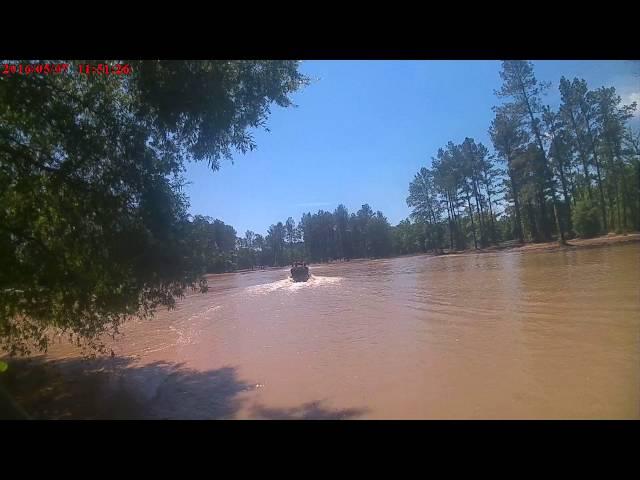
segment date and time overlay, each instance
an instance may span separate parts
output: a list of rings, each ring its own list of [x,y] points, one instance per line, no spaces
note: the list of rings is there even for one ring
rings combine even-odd
[[[132,66],[128,64],[116,63],[111,64],[107,63],[81,63],[73,65],[69,63],[48,63],[0,63],[0,76],[17,75],[47,75],[76,74],[88,76],[105,75],[115,75],[119,76],[126,75],[131,75],[133,72]]]

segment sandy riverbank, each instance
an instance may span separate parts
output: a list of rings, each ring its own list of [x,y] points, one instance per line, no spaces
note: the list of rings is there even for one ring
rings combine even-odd
[[[562,246],[556,241],[540,243],[528,243],[522,244],[511,242],[510,243],[476,250],[471,249],[460,252],[453,252],[451,253],[470,254],[475,254],[488,252],[505,251],[518,251],[525,252],[548,251],[559,250],[565,248],[585,248],[598,247],[623,243],[640,242],[640,233],[636,232],[627,234],[612,234],[591,238],[577,238],[568,240],[566,246]]]
[[[451,256],[460,256],[475,255],[487,253],[507,252],[514,251],[526,253],[533,252],[553,251],[563,249],[592,248],[625,243],[640,242],[640,231],[626,234],[612,234],[604,235],[592,238],[575,238],[567,241],[567,246],[560,246],[557,241],[538,243],[529,242],[521,244],[516,241],[505,242],[501,244],[484,248],[451,251],[445,250],[442,255]],[[394,256],[388,258],[407,258],[421,256],[435,256],[430,252],[425,253],[414,253]],[[341,263],[341,261],[332,261],[324,263],[309,263],[310,267]],[[349,262],[365,262],[373,259],[368,258],[353,259]]]

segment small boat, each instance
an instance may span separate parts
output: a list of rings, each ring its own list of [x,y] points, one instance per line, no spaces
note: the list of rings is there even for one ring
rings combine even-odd
[[[291,269],[291,278],[296,282],[306,282],[310,277],[309,269],[307,265],[303,263],[295,262]]]

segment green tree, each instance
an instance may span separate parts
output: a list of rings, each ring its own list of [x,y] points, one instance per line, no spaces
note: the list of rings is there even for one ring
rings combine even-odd
[[[385,216],[378,210],[375,215],[370,218],[367,223],[367,255],[374,258],[386,257],[391,254],[392,244],[391,232],[389,223]]]
[[[549,86],[548,83],[538,82],[534,75],[531,62],[525,61],[503,61],[500,75],[503,81],[502,87],[496,94],[502,98],[510,98],[511,102],[503,105],[500,109],[526,121],[539,151],[541,168],[541,175],[544,180],[544,185],[548,190],[551,196],[556,228],[558,235],[558,240],[561,245],[565,244],[563,229],[560,221],[553,177],[551,170],[549,166],[545,149],[539,116],[543,110],[540,97]],[[541,198],[541,206],[545,205]],[[540,191],[541,197],[544,192]]]
[[[595,236],[600,230],[598,209],[587,199],[581,199],[577,202],[573,212],[573,223],[576,233],[581,237],[586,238]]]
[[[281,221],[276,224],[270,226],[266,238],[265,236],[265,241],[269,246],[273,255],[272,264],[274,266],[279,266],[284,265],[285,259],[283,255],[285,247],[285,242],[286,230]]]
[[[286,256],[287,260],[287,263],[291,263],[296,255],[295,250],[298,240],[299,231],[292,217],[288,217],[285,223],[285,238],[287,254]]]
[[[463,197],[461,198],[460,191],[463,183],[462,170],[453,154],[455,147],[452,142],[449,142],[446,149],[439,148],[435,159],[432,159],[432,165],[434,184],[441,200],[441,205],[444,205],[447,213],[447,220],[449,232],[450,250],[455,248],[459,250],[466,248],[466,239],[462,230],[462,223],[459,210],[464,207]]]
[[[508,184],[510,191],[510,196],[514,204],[514,227],[515,233],[520,242],[524,243],[524,233],[522,223],[522,218],[519,195],[519,184],[517,176],[517,172],[514,163],[516,158],[522,150],[523,146],[527,139],[519,121],[516,116],[503,112],[497,113],[491,124],[489,132],[496,152],[498,156],[507,166]]]
[[[188,218],[181,174],[185,160],[205,161],[216,171],[222,158],[231,158],[233,150],[243,152],[256,148],[250,130],[265,127],[271,103],[291,107],[290,95],[307,82],[294,61],[134,61],[131,76],[15,75],[0,76],[0,214],[0,342],[11,354],[28,352],[31,346],[46,350],[50,333],[64,331],[76,341],[98,348],[101,334],[117,333],[119,325],[130,315],[148,316],[160,305],[171,307],[187,288],[206,290],[205,265],[197,247],[199,234]]]
[[[404,219],[396,226],[391,228],[392,244],[392,250],[395,255],[403,255],[412,252],[412,238],[413,230],[411,222],[409,219]]]
[[[349,229],[349,214],[347,209],[344,205],[340,204],[336,209],[333,214],[336,225],[336,245],[338,258],[351,258],[353,255],[353,251],[351,243],[351,237]]]
[[[627,229],[628,205],[629,191],[626,178],[623,150],[626,123],[631,118],[636,108],[635,102],[629,105],[622,105],[621,98],[613,87],[601,87],[593,93],[595,108],[594,121],[606,167],[606,182],[608,186],[610,211],[615,210],[617,215],[614,221],[618,231]]]
[[[583,168],[583,187],[586,191],[588,198],[592,201],[591,182],[591,175],[589,170],[588,149],[586,142],[586,133],[581,123],[580,102],[580,97],[583,91],[586,95],[586,82],[575,79],[573,83],[564,77],[561,77],[559,87],[562,103],[559,110],[560,116],[565,126],[567,132],[569,132],[569,138],[574,148],[578,153],[579,158]]]
[[[433,174],[431,171],[423,167],[414,177],[413,181],[409,184],[409,195],[406,200],[407,205],[412,208],[412,218],[424,226],[424,230],[429,236],[429,247],[432,249],[441,248],[441,245],[435,239],[440,236],[439,230],[440,228],[439,222],[441,214],[441,206],[434,183]],[[406,223],[401,231],[405,237],[413,232],[409,231],[411,223]],[[403,240],[403,250],[409,250],[410,247],[406,244],[407,240]]]
[[[289,216],[285,223],[285,237],[286,243],[290,246],[295,243],[296,239],[296,225],[294,219]]]
[[[570,181],[571,176],[570,172],[572,160],[572,148],[570,136],[567,131],[562,121],[560,114],[553,111],[548,107],[543,108],[542,119],[545,125],[550,141],[548,156],[552,173],[560,179],[560,184],[564,200],[562,206],[563,213],[562,217],[566,219],[567,230],[571,230],[571,214]]]
[[[244,243],[246,247],[246,248],[253,249],[254,247],[255,234],[252,230],[248,230],[245,232]]]
[[[608,232],[608,227],[604,189],[603,174],[600,157],[598,153],[599,148],[595,122],[596,110],[594,93],[589,91],[586,81],[582,79],[574,78],[570,85],[565,82],[564,88],[572,103],[576,106],[578,118],[577,132],[581,132],[585,147],[592,155],[591,159],[595,168],[597,185],[600,198],[599,204],[601,213],[602,227],[605,232]]]
[[[632,177],[631,183],[634,183],[633,178],[635,176],[635,187],[631,190],[636,199],[635,206],[636,211],[635,218],[635,229],[640,231],[640,130],[634,133],[631,128],[627,128],[624,138],[625,144],[625,154],[626,154],[630,165],[634,166],[629,169]],[[635,172],[632,171],[635,166],[635,168]]]
[[[356,213],[356,222],[357,228],[360,233],[360,241],[357,247],[360,257],[365,257],[369,256],[371,250],[370,245],[370,241],[368,229],[369,222],[375,215],[369,204],[363,204],[361,208]]]

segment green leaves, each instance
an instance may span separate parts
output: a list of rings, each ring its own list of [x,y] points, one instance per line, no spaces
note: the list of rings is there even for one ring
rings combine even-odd
[[[577,202],[572,214],[573,225],[576,232],[580,237],[587,238],[597,235],[600,229],[598,209],[590,201],[583,199],[581,199]]]
[[[2,373],[8,370],[8,364],[5,362],[0,360],[0,373]]]
[[[13,354],[28,353],[31,348],[46,349],[51,332],[64,332],[94,348],[103,334],[114,333],[129,315],[149,315],[159,306],[172,307],[187,288],[206,289],[201,277],[212,261],[201,253],[198,237],[187,215],[187,199],[181,191],[183,165],[188,158],[209,161],[215,171],[221,158],[229,158],[233,150],[245,151],[255,147],[247,129],[266,123],[269,104],[291,105],[289,95],[307,82],[294,61],[270,62],[239,61],[174,62],[134,61],[132,76],[7,76],[0,79],[0,273],[0,346]],[[213,223],[222,252],[235,249],[235,232],[231,227]]]

